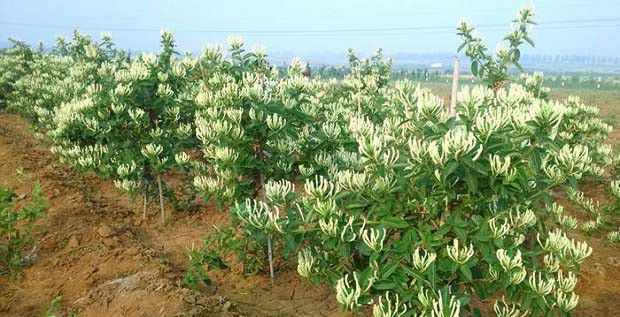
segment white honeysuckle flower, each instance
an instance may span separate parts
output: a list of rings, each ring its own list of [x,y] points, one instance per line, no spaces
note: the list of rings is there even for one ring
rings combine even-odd
[[[429,295],[429,289],[422,287],[418,293],[417,298],[420,303],[424,309],[430,309],[433,303],[434,297],[433,299],[432,292]]]
[[[324,200],[335,196],[339,190],[337,185],[329,181],[324,177],[320,175],[317,175],[314,180],[306,180],[304,187],[306,194],[311,197],[318,200]]]
[[[334,156],[326,152],[320,152],[315,155],[314,159],[316,164],[319,166],[323,167],[327,167],[333,164],[334,162]]]
[[[578,305],[579,301],[579,296],[572,292],[570,294],[559,291],[556,291],[555,296],[556,303],[558,307],[559,308],[564,312],[569,312],[575,308]]]
[[[378,194],[390,192],[396,185],[397,183],[396,179],[391,175],[387,175],[377,178],[371,189],[372,191],[373,192]]]
[[[492,267],[494,266],[489,265],[488,271],[490,276],[490,280],[493,281],[497,281],[499,278],[499,272]]]
[[[328,217],[335,214],[336,215],[340,216],[342,214],[341,213],[338,208],[337,203],[332,199],[327,199],[325,200],[319,200],[314,203],[311,210],[322,216],[324,218]]]
[[[362,116],[352,116],[349,120],[348,128],[351,134],[355,136],[365,136],[367,137],[374,134],[375,129],[375,125],[370,121],[366,118]]]
[[[511,304],[507,304],[503,298],[502,301],[496,301],[494,305],[494,310],[496,314],[497,317],[524,317],[528,315],[529,313],[527,310],[522,312],[517,305]]]
[[[373,307],[373,317],[400,317],[404,316],[407,312],[409,308],[406,304],[400,302],[400,298],[398,294],[394,294],[392,297],[390,292],[386,292],[385,297],[382,295],[378,297],[377,303]]]
[[[122,191],[128,192],[132,192],[136,190],[141,185],[137,182],[132,180],[116,180],[115,179],[114,184],[116,188]]]
[[[426,251],[426,250],[420,247],[416,248],[412,256],[412,258],[413,266],[418,270],[422,272],[426,271],[427,268],[435,261],[436,257],[436,253]],[[421,255],[419,250],[423,250],[423,254]]]
[[[543,278],[543,273],[541,272],[535,273],[537,272],[532,272],[528,280],[528,284],[534,293],[542,297],[543,297],[549,294],[554,290],[555,282],[555,278]]]
[[[136,166],[135,162],[132,161],[131,164],[120,164],[117,168],[117,174],[121,179],[125,178],[134,172],[136,168]]]
[[[410,157],[412,161],[419,164],[423,163],[426,159],[428,144],[422,140],[416,138],[412,138],[408,140],[408,144]],[[440,153],[435,153],[438,155]]]
[[[373,135],[369,137],[360,137],[356,139],[359,146],[358,148],[360,153],[365,157],[375,160],[380,160],[380,156],[383,152],[384,142],[383,138],[377,135]]]
[[[447,245],[446,247],[449,258],[455,262],[462,265],[463,264],[470,260],[473,255],[474,255],[474,251],[473,244],[470,243],[469,247],[465,246],[461,249],[459,247],[459,243],[458,239],[454,239],[452,245]]]
[[[582,264],[585,260],[587,258],[592,254],[592,247],[588,246],[586,242],[582,241],[576,242],[573,238],[567,245],[567,249],[569,254],[573,261],[578,264]]]
[[[590,155],[588,147],[584,146],[578,144],[573,147],[568,145],[564,145],[554,156],[554,161],[559,168],[567,175],[571,175],[577,178],[577,179],[581,178],[583,171],[585,171],[588,165],[591,163],[592,159]]]
[[[516,169],[511,167],[504,175],[504,178],[507,183],[511,183],[515,180],[517,175],[517,171]]]
[[[291,63],[288,69],[288,73],[291,74],[301,75],[303,72],[306,68],[306,63],[302,59],[298,57],[294,57],[291,61]]]
[[[441,182],[441,174],[439,170],[437,168],[434,172],[434,176],[437,181]]]
[[[111,103],[110,108],[115,114],[120,114],[124,112],[127,108],[126,105],[122,104],[112,104]]]
[[[254,227],[260,230],[268,230],[276,232],[283,233],[283,231],[278,222],[280,217],[277,209],[271,210],[267,204],[256,200],[246,199],[243,204],[235,203],[235,212],[241,221]]]
[[[180,63],[177,62],[172,65],[172,74],[177,77],[184,77],[186,74],[186,69],[184,64]]]
[[[287,122],[284,118],[275,113],[267,115],[266,121],[268,128],[274,131],[278,131],[282,129],[283,129]]]
[[[178,106],[174,106],[172,107],[167,107],[164,112],[164,113],[171,121],[176,122],[180,119],[180,109]]]
[[[530,112],[532,116],[533,121],[536,122],[538,126],[543,127],[547,127],[551,128],[550,135],[548,136],[552,139],[555,139],[559,126],[562,120],[563,112],[563,106],[556,102],[544,102],[540,100],[535,100],[531,108]]]
[[[568,293],[573,291],[577,283],[577,278],[572,272],[568,272],[566,276],[564,276],[564,271],[560,270],[557,275],[557,289],[565,293]]]
[[[149,136],[154,139],[158,139],[162,137],[164,132],[161,128],[158,127],[149,131]]]
[[[194,187],[198,189],[198,190],[202,192],[207,193],[215,192],[219,186],[220,185],[217,179],[200,175],[194,178],[193,183]]]
[[[542,169],[545,173],[552,183],[554,183],[558,184],[564,182],[566,179],[566,174],[556,165],[549,165],[547,159],[545,159],[542,165]]]
[[[537,240],[542,248],[544,250],[551,253],[565,250],[569,245],[570,242],[565,233],[557,228],[553,231],[548,232],[548,236],[543,244],[540,238],[540,234],[537,234]]]
[[[438,165],[444,167],[447,161],[447,150],[445,146],[440,146],[438,142],[436,141],[432,141],[427,145],[427,149],[426,150],[431,159],[435,165]]]
[[[451,295],[448,301],[444,302],[441,291],[437,299],[433,301],[433,308],[431,312],[431,317],[460,317],[460,303],[453,294]]]
[[[236,50],[242,47],[244,43],[244,41],[242,37],[237,35],[231,35],[227,37],[227,42],[230,47],[235,50]]]
[[[168,73],[158,72],[157,75],[157,80],[158,78],[160,82],[164,83],[168,81]],[[163,97],[167,95],[166,92],[161,90],[166,90],[166,88],[162,88],[162,85],[166,85],[164,84],[159,84],[159,86],[157,90],[157,95],[161,96]],[[172,95],[172,94],[173,93],[169,94]]]
[[[378,229],[371,228],[363,230],[362,235],[362,239],[366,246],[372,250],[376,252],[381,252],[383,248],[387,232],[385,228],[381,229],[383,230]]]
[[[321,127],[321,131],[331,140],[336,140],[341,136],[342,130],[340,126],[336,123],[330,122],[326,122],[328,123],[323,123]]]
[[[597,221],[595,220],[591,220],[586,222],[582,225],[582,230],[587,233],[590,234],[594,233],[598,228],[599,226]]]
[[[524,281],[527,275],[527,272],[525,268],[521,268],[521,270],[519,271],[514,271],[510,273],[510,275],[509,280],[512,285],[517,285]]]
[[[509,217],[510,221],[513,227],[517,228],[526,227],[530,227],[536,223],[536,217],[534,213],[531,209],[520,210],[520,208],[515,208],[515,210],[509,212]]]
[[[295,191],[295,184],[283,179],[278,181],[270,180],[265,184],[265,189],[266,195],[269,201],[275,204],[280,204],[286,202],[287,197]]]
[[[360,296],[371,287],[371,282],[367,288],[368,289],[363,290],[360,285],[357,274],[356,272],[353,272],[353,279],[354,285],[352,285],[348,274],[338,280],[336,286],[336,298],[338,302],[344,306],[347,310],[353,310],[358,307],[365,303],[359,303]]]
[[[173,34],[172,31],[166,28],[162,28],[161,30],[160,28],[160,35],[163,39],[168,41],[172,39],[173,38]]]
[[[161,145],[157,144],[149,143],[151,144],[148,144],[142,148],[141,153],[146,157],[150,159],[156,158],[163,152],[163,148]]]
[[[129,108],[128,113],[132,120],[136,123],[140,122],[143,117],[144,117],[145,113],[142,109],[138,108],[134,108],[136,109],[130,109]]]
[[[339,185],[342,189],[355,192],[361,192],[367,186],[369,178],[368,174],[365,172],[357,173],[349,170],[345,170],[339,172],[336,176]]]
[[[118,97],[122,97],[130,95],[133,91],[133,89],[130,84],[124,84],[120,83],[122,84],[118,84],[114,90],[114,95]]]
[[[500,175],[507,175],[510,169],[511,162],[510,157],[510,156],[505,157],[503,161],[502,160],[499,156],[500,155],[489,155],[489,160],[490,164],[491,172],[496,177]]]
[[[382,156],[381,156],[379,161],[384,165],[389,167],[390,166],[394,165],[397,161],[399,157],[399,155],[397,151],[393,148],[389,148],[384,151]]]
[[[560,225],[566,230],[571,230],[577,228],[578,224],[577,220],[574,218],[570,216],[566,215],[567,216],[560,216],[559,221]]]
[[[514,248],[520,246],[525,240],[525,235],[521,234],[520,234],[516,237],[512,237],[513,244],[512,247]]]
[[[103,41],[112,41],[112,35],[108,32],[101,32],[100,35],[100,39]]]
[[[175,162],[179,165],[183,165],[187,164],[190,160],[190,156],[186,153],[184,152],[180,152],[176,154],[175,155]]]
[[[312,254],[311,250],[309,248],[305,248],[298,253],[298,263],[297,270],[299,274],[303,277],[308,278],[314,273],[314,265],[316,260]]]
[[[332,237],[336,237],[338,236],[339,228],[339,220],[336,218],[329,218],[327,221],[323,219],[319,219],[319,226],[322,232],[327,235]]]
[[[353,223],[355,219],[353,216],[350,216],[347,222],[343,228],[342,228],[340,236],[340,240],[343,242],[353,242],[357,237],[357,233],[356,233],[354,228],[353,227]]]
[[[498,225],[497,222],[497,218],[491,218],[489,221],[489,229],[490,227],[492,233],[492,237],[496,239],[500,239],[503,237],[508,233],[510,229],[510,225],[506,219],[502,219],[503,223]]]
[[[215,147],[203,150],[205,156],[213,158],[214,160],[223,164],[229,163],[233,163],[237,161],[239,157],[239,153],[235,149],[228,147]]]
[[[543,261],[545,265],[545,270],[549,273],[554,273],[558,271],[560,267],[560,260],[557,258],[552,254],[546,254],[543,259]]]
[[[453,157],[456,161],[461,156],[471,153],[477,144],[475,136],[470,132],[461,127],[449,130],[447,134],[443,136],[442,144],[445,144],[447,146],[443,149],[447,151],[447,155]]]
[[[522,264],[521,251],[517,249],[516,254],[512,258],[508,255],[508,251],[503,249],[499,249],[496,251],[496,255],[503,269],[507,272],[512,270],[516,268],[521,268]]]
[[[161,84],[161,82],[158,86],[157,93],[158,96],[163,97],[171,97],[175,94],[169,84]]]
[[[616,231],[609,232],[607,235],[607,238],[610,243],[615,243],[620,242],[620,230]]]
[[[84,47],[85,52],[85,56],[91,59],[96,59],[99,54],[97,47],[93,45],[89,45]]]

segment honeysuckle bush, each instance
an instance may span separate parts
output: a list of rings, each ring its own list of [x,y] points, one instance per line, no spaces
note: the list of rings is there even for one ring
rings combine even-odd
[[[401,116],[388,117],[382,125],[358,118],[350,118],[348,132],[354,137],[361,157],[357,164],[335,167],[332,173],[305,180],[303,195],[295,194],[293,183],[284,180],[271,183],[267,203],[249,200],[236,204],[232,211],[242,220],[249,237],[269,233],[290,253],[298,251],[298,273],[316,282],[327,281],[336,287],[336,299],[349,311],[367,304],[374,304],[374,316],[428,314],[439,316],[457,316],[460,311],[473,309],[469,304],[472,297],[491,298],[498,292],[505,294],[505,299],[495,305],[502,317],[510,311],[523,313],[546,314],[552,311],[569,312],[577,305],[578,297],[573,291],[580,266],[593,250],[584,243],[571,238],[553,222],[558,206],[552,204],[550,190],[581,178],[585,172],[593,168],[589,150],[583,145],[559,145],[558,134],[565,109],[563,105],[538,99],[522,87],[516,85],[495,91],[481,87],[466,89],[460,94],[456,117],[449,117],[438,99],[423,91],[400,88],[401,103],[393,106],[403,110]]]
[[[534,47],[534,43],[530,35],[532,26],[536,24],[533,20],[535,13],[534,7],[526,6],[519,11],[517,18],[513,20],[512,31],[503,40],[509,44],[507,48],[503,43],[499,43],[494,53],[489,53],[484,41],[478,36],[477,32],[470,22],[465,20],[460,23],[457,29],[457,34],[462,38],[463,42],[459,47],[457,51],[465,50],[465,54],[471,61],[471,73],[482,80],[485,85],[496,89],[502,86],[509,78],[508,70],[512,65],[522,70],[519,62],[521,54],[520,48],[525,42]]]
[[[283,77],[279,76],[277,68],[269,64],[261,47],[247,53],[240,38],[232,36],[229,40],[229,51],[230,57],[226,59],[224,50],[218,46],[207,49],[198,61],[206,76],[200,86],[196,99],[196,136],[201,142],[201,148],[205,162],[203,170],[194,179],[194,185],[207,199],[214,198],[216,202],[230,204],[239,199],[257,196],[258,190],[262,190],[267,179],[291,179],[297,167],[300,149],[297,138],[309,116],[301,109],[309,104],[307,91],[312,84],[302,73],[306,65],[298,60],[293,62]]]
[[[99,44],[78,33],[70,43],[59,39],[53,54],[40,54],[27,63],[34,71],[22,76],[10,94],[29,96],[14,105],[35,116],[48,132],[55,153],[76,168],[116,180],[117,187],[134,195],[159,198],[163,215],[163,195],[172,198],[179,192],[200,196],[230,208],[233,225],[221,232],[233,243],[218,242],[192,251],[187,284],[206,279],[201,264],[224,267],[212,249],[222,247],[252,254],[252,260],[267,255],[273,271],[272,252],[297,268],[299,274],[315,282],[327,282],[335,287],[337,300],[349,311],[372,304],[374,316],[407,316],[417,314],[451,317],[472,309],[471,298],[493,298],[497,315],[569,313],[579,302],[573,291],[580,266],[592,249],[568,234],[577,225],[549,195],[554,188],[574,188],[584,176],[601,175],[610,161],[610,148],[603,146],[609,127],[596,118],[598,112],[573,98],[563,101],[547,101],[541,75],[524,79],[524,85],[495,86],[506,78],[508,65],[518,61],[518,46],[526,40],[532,12],[524,8],[509,39],[512,48],[490,57],[469,27],[461,26],[468,50],[479,55],[478,67],[488,78],[487,87],[464,87],[458,96],[456,115],[450,116],[440,98],[408,81],[388,83],[391,63],[378,54],[364,61],[350,54],[351,71],[342,81],[303,77],[304,63],[296,59],[283,75],[270,63],[261,47],[247,52],[240,38],[229,38],[229,51],[213,46],[196,58],[176,53],[172,33],[163,32],[160,54],[142,54],[132,59],[114,48],[107,34]],[[185,180],[177,191],[164,177],[177,170]],[[262,267],[251,260],[255,272]],[[608,238],[617,241],[615,230]]]
[[[13,86],[17,80],[30,72],[30,63],[34,60],[36,52],[34,52],[26,43],[13,39],[8,39],[12,42],[13,47],[4,50],[0,50],[0,99],[6,104],[10,95],[12,94]]]
[[[194,89],[194,60],[188,56],[178,58],[172,33],[162,30],[161,41],[161,52],[157,54],[143,54],[128,62],[124,54],[108,55],[98,45],[86,44],[83,61],[79,62],[70,70],[80,92],[56,108],[52,115],[52,127],[48,133],[54,142],[53,152],[59,155],[63,161],[85,171],[93,171],[103,177],[114,178],[116,187],[133,195],[144,194],[145,209],[147,197],[159,197],[162,221],[165,221],[163,196],[175,199],[174,192],[162,177],[174,170],[188,171],[190,158],[186,150],[196,147],[197,142],[193,137],[194,106],[193,101]],[[189,186],[188,181],[182,184]]]

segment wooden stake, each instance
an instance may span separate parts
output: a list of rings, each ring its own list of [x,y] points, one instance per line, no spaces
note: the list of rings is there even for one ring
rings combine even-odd
[[[163,191],[161,181],[161,177],[162,176],[158,175],[157,180],[158,183],[159,197],[160,206],[162,223],[163,224],[165,225],[165,212],[163,200]]]
[[[361,86],[358,90],[358,99],[357,97],[358,105],[358,113],[361,114]]]
[[[454,59],[453,79],[452,86],[451,99],[449,111],[450,116],[454,116],[455,115],[456,105],[458,90],[459,65],[459,61],[458,56],[455,56]]]

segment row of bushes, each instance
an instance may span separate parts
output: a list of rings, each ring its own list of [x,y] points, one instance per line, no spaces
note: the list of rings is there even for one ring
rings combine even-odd
[[[547,314],[555,310],[567,313],[576,307],[579,296],[573,292],[581,264],[593,252],[586,243],[571,238],[563,231],[566,215],[549,194],[556,187],[574,187],[583,176],[600,176],[611,162],[611,148],[603,143],[611,128],[596,117],[599,111],[572,98],[562,102],[546,100],[539,76],[526,79],[525,84],[501,85],[508,63],[519,60],[515,51],[525,34],[512,36],[511,49],[496,56],[485,53],[478,38],[468,38],[464,47],[477,58],[476,70],[490,87],[462,88],[454,116],[446,110],[440,98],[408,81],[390,82],[391,63],[379,54],[366,60],[350,55],[351,72],[342,81],[304,77],[305,63],[295,59],[283,74],[270,64],[262,48],[246,51],[240,38],[230,37],[228,52],[220,46],[209,47],[199,56],[177,54],[172,33],[163,31],[160,53],[132,56],[116,48],[107,34],[98,43],[76,31],[71,42],[60,38],[50,54],[20,44],[2,54],[0,91],[11,109],[31,119],[53,144],[52,150],[65,164],[115,180],[116,187],[137,197],[142,195],[145,207],[153,197],[159,201],[163,222],[165,200],[182,209],[197,196],[231,210],[232,226],[224,234],[228,248],[269,258],[270,272],[274,274],[273,256],[296,262],[299,274],[313,281],[334,284],[337,299],[348,311],[373,303],[374,316],[457,316],[463,310],[475,310],[470,304],[472,297],[499,299],[494,307],[499,316],[516,316],[524,313]],[[189,283],[205,278],[204,265],[224,266],[211,249],[193,250]],[[531,24],[531,14],[522,9],[519,19],[523,25]],[[471,28],[464,23],[459,29],[462,34],[471,34]]]

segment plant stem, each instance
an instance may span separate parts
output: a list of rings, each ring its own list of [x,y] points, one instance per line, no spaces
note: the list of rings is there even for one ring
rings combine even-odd
[[[147,194],[148,189],[148,185],[145,185],[145,191],[143,195],[143,219],[146,219],[147,211],[147,199],[148,192]]]
[[[273,258],[272,237],[270,233],[267,238],[268,256],[269,268],[270,272],[270,276],[272,284],[273,284],[275,275],[274,273]],[[265,182],[264,175],[261,171],[260,176],[261,190],[262,200],[264,204],[267,204],[267,199],[265,189]]]
[[[157,179],[159,194],[159,198],[161,214],[162,224],[166,225],[165,224],[165,212],[163,200],[163,193],[161,181],[161,176],[159,175],[158,174]]]

